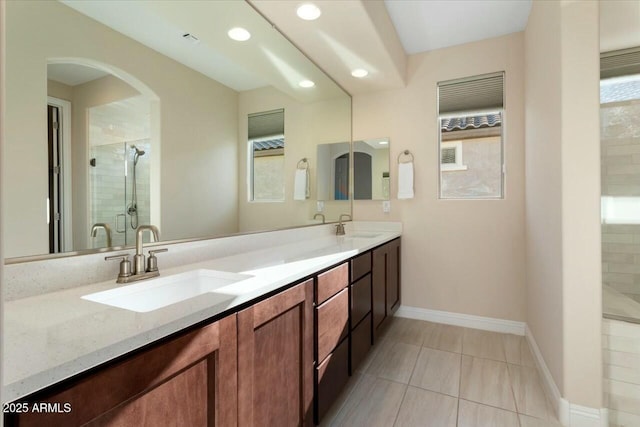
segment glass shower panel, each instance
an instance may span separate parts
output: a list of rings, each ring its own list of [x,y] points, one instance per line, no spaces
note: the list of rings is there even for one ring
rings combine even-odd
[[[125,208],[125,202],[127,198],[126,156],[125,143],[116,143],[92,146],[90,152],[90,225],[99,224],[108,224],[111,234],[112,246],[123,246],[127,244],[127,234]],[[98,230],[95,237],[88,237],[91,239],[90,248],[107,247],[106,231]]]
[[[139,140],[92,146],[90,152],[90,215],[91,227],[95,224],[107,224],[111,235],[111,246],[122,246],[135,244],[135,231],[139,225],[150,224],[150,165],[151,149],[149,139]],[[90,248],[107,247],[106,231],[99,229],[95,237],[91,237]],[[150,238],[145,236],[145,242]]]
[[[600,108],[601,138],[602,239],[603,285],[604,299],[603,312],[610,317],[629,317],[629,313],[640,312],[640,75],[608,79],[601,82],[601,104]]]

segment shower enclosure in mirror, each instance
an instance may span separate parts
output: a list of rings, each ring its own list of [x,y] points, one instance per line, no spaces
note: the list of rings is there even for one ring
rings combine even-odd
[[[90,152],[90,189],[91,247],[95,248],[128,245],[135,244],[135,234],[138,224],[151,224],[150,205],[150,167],[151,147],[148,139],[98,145],[92,145]]]

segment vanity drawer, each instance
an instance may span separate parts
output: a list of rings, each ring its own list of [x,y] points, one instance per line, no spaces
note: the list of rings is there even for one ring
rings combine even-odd
[[[353,282],[371,271],[371,253],[370,251],[351,259],[351,282]]]
[[[370,312],[362,322],[355,327],[352,332],[351,337],[352,348],[351,349],[351,373],[354,374],[359,366],[366,357],[372,345],[372,316]]]
[[[316,308],[317,332],[317,345],[316,362],[321,363],[327,356],[347,334],[349,328],[348,317],[349,305],[348,289],[344,289],[321,305]]]
[[[348,263],[345,263],[321,274],[317,278],[315,297],[316,304],[320,305],[321,304],[347,286],[348,282]]]
[[[348,340],[344,340],[316,369],[316,400],[317,404],[316,421],[319,423],[327,412],[349,379],[348,364]]]
[[[372,299],[371,296],[371,274],[366,275],[351,285],[351,323],[354,328],[371,310]]]

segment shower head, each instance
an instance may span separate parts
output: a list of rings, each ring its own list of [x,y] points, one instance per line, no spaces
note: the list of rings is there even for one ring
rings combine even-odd
[[[135,150],[137,156],[143,156],[145,153],[145,151],[140,149],[134,145],[131,145],[131,148]]]
[[[135,149],[134,158],[134,166],[137,165],[138,159],[145,154],[145,151],[140,149],[134,145],[131,145],[131,147],[134,151]]]

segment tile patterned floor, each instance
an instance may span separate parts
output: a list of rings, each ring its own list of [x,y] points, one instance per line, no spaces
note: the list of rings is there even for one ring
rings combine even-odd
[[[393,318],[379,341],[359,368],[322,422],[322,426],[376,427],[409,426],[433,427],[559,427],[538,375],[531,352],[524,337],[477,330],[402,318]]]

